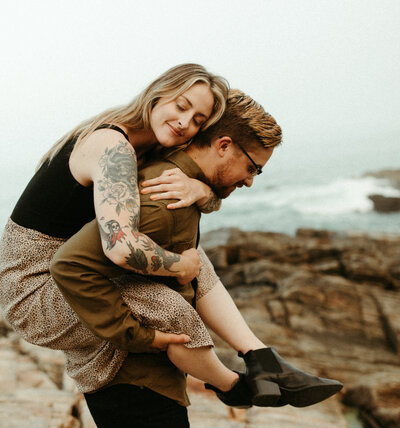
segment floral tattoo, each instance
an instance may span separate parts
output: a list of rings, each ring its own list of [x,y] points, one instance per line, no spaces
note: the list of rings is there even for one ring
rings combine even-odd
[[[179,255],[166,251],[157,245],[149,238],[138,231],[140,219],[140,198],[137,185],[137,163],[135,155],[126,142],[120,141],[117,145],[105,151],[99,162],[103,175],[103,179],[99,181],[98,189],[103,197],[101,204],[106,203],[115,207],[115,211],[118,217],[123,210],[129,211],[129,227],[135,240],[135,244],[140,243],[140,248],[136,248],[128,239],[119,222],[113,219],[105,223],[106,230],[99,224],[100,233],[102,238],[106,243],[106,249],[111,250],[119,242],[125,242],[129,250],[129,255],[125,257],[126,263],[136,271],[143,274],[155,273],[163,267],[168,272],[174,263],[179,262],[181,258]],[[148,255],[151,261],[150,272],[148,270],[149,266]]]
[[[118,145],[110,149],[106,148],[104,155],[101,158],[99,164],[102,169],[104,179],[99,181],[99,190],[103,196],[101,203],[107,203],[114,206],[118,216],[124,208],[136,216],[139,209],[138,201],[139,197],[137,186],[137,165],[136,158],[132,151],[127,147],[127,143],[120,141]]]

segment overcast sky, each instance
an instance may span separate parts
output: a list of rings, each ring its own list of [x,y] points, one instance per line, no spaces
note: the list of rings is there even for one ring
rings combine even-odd
[[[82,120],[112,106],[127,102],[154,78],[171,66],[185,62],[197,62],[228,79],[233,87],[240,88],[262,103],[283,128],[285,145],[282,152],[304,156],[305,151],[324,154],[333,144],[352,154],[362,146],[365,150],[385,149],[385,141],[400,139],[400,0],[199,0],[96,0],[2,0],[0,8],[1,56],[0,79],[1,108],[0,123],[0,165],[5,172],[15,165],[14,176],[17,182],[20,175],[30,175],[29,168],[16,168],[20,165],[35,165],[40,156],[63,134]]]

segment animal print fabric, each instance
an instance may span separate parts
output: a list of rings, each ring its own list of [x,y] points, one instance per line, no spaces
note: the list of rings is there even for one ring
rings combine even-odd
[[[66,372],[76,383],[79,390],[83,392],[95,391],[110,382],[119,370],[127,354],[110,343],[96,336],[80,322],[75,313],[66,302],[50,274],[49,267],[52,257],[65,240],[48,236],[39,232],[19,226],[10,219],[5,227],[0,247],[0,306],[6,319],[21,336],[29,342],[41,346],[64,351],[66,358]],[[135,318],[145,325],[164,331],[176,333],[186,332],[192,339],[186,346],[190,348],[213,346],[213,342],[204,324],[192,306],[177,293],[163,284],[156,283],[133,274],[128,274],[114,281],[121,291],[122,296]],[[217,284],[218,278],[204,251],[200,248],[199,252],[202,263],[197,299],[201,298]]]

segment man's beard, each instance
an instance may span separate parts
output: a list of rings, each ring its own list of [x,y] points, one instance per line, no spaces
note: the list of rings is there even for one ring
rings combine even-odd
[[[231,166],[231,162],[227,162],[229,163],[222,168],[221,168],[216,171],[211,182],[211,186],[213,189],[215,193],[218,198],[223,199],[227,198],[236,188],[236,186],[225,186],[221,184],[224,182],[224,176]]]
[[[230,186],[232,187],[213,187],[214,192],[219,199],[224,199],[228,197],[236,188],[235,186]]]

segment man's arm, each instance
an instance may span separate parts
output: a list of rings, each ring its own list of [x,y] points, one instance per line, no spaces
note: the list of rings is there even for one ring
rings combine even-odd
[[[104,254],[102,247],[97,221],[93,220],[72,237],[58,250],[53,259],[50,267],[50,271],[55,281],[59,287],[64,297],[83,323],[98,336],[113,343],[117,348],[131,352],[158,352],[152,345],[156,333],[153,329],[141,326],[124,303],[120,293],[110,278],[116,277],[127,272],[125,270],[113,264]]]

